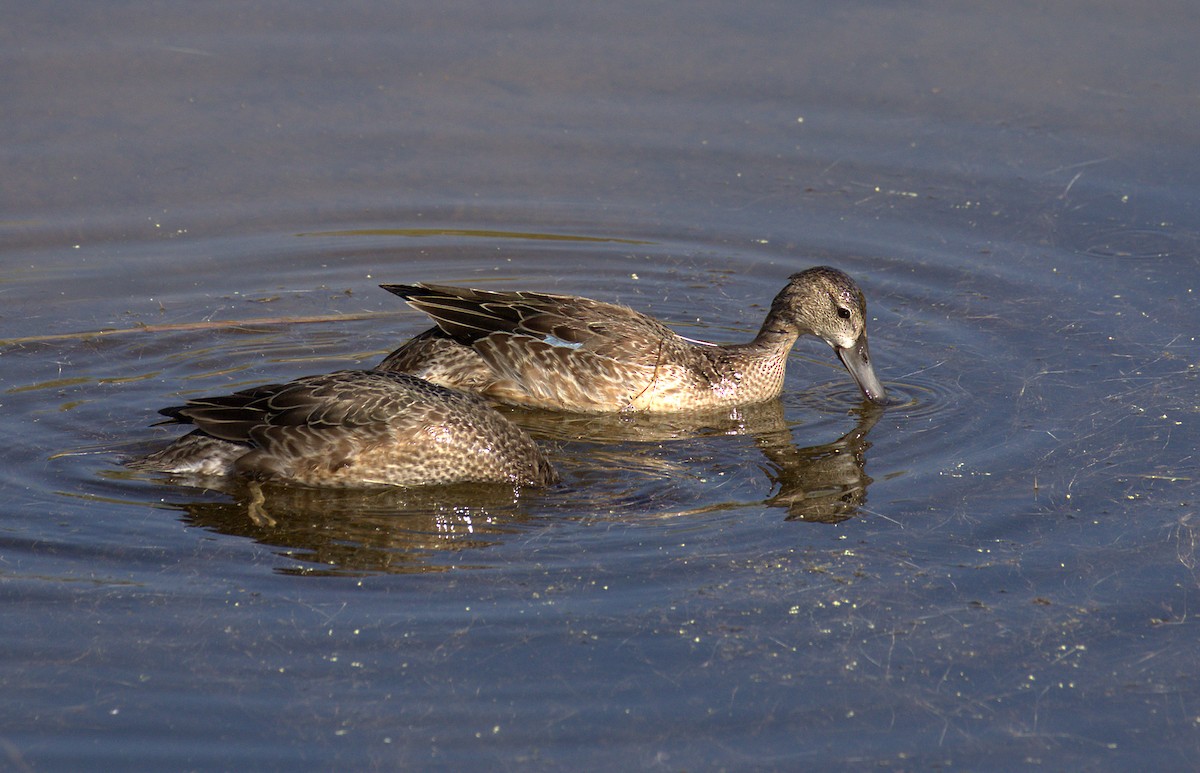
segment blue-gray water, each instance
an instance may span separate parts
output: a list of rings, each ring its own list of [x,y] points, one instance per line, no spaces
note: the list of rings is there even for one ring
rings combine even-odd
[[[951,3],[470,4],[148,3],[9,3],[0,32],[0,414],[5,442],[0,513],[0,758],[12,769],[490,769],[1099,769],[1192,767],[1200,750],[1197,539],[1200,197],[1199,19],[1189,3],[1073,2],[966,9]],[[866,290],[875,367],[900,403],[882,413],[861,410],[854,387],[825,345],[807,340],[792,357],[784,399],[718,423],[525,416],[565,476],[562,486],[517,497],[467,490],[306,497],[281,491],[262,522],[235,495],[180,486],[119,464],[179,433],[152,425],[158,408],[184,398],[372,362],[427,323],[376,285],[419,280],[592,295],[656,314],[692,337],[747,340],[789,273],[820,262],[846,269]]]

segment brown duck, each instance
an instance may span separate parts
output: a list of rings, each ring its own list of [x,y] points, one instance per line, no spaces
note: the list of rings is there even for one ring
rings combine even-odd
[[[414,485],[472,482],[546,485],[555,482],[558,476],[529,436],[479,397],[448,389],[406,374],[373,370],[350,370],[299,378],[289,383],[260,386],[217,397],[202,398],[159,411],[177,423],[192,424],[196,429],[163,449],[130,464],[137,468],[192,475],[239,475],[255,481],[276,480],[317,486]]]
[[[378,366],[380,370],[409,373],[439,384],[476,393],[504,403],[577,412],[643,411],[668,412],[715,409],[767,400],[782,393],[787,356],[800,335],[816,335],[832,347],[868,401],[885,405],[886,391],[874,372],[867,344],[865,297],[849,275],[830,267],[815,267],[793,275],[775,298],[757,337],[746,343],[719,345],[682,337],[657,320],[626,307],[580,297],[529,292],[496,292],[431,284],[381,285],[433,319],[436,325],[389,354]]]

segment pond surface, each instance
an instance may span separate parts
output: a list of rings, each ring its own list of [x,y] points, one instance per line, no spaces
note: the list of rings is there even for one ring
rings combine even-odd
[[[4,608],[0,753],[11,769],[567,769],[1014,769],[1185,769],[1200,755],[1197,478],[1200,437],[1199,19],[1189,3],[1067,3],[970,9],[949,3],[590,4],[446,2],[432,9],[383,3],[101,4],[10,2],[2,31],[0,255],[0,421],[3,425],[0,585]],[[237,491],[203,490],[121,465],[179,433],[154,424],[157,409],[189,397],[372,363],[428,324],[377,284],[426,281],[587,295],[649,311],[692,338],[749,340],[788,274],[821,263],[847,270],[867,292],[873,360],[897,404],[871,411],[825,345],[805,339],[792,355],[783,399],[705,420],[575,417],[508,411],[540,438],[565,479],[549,491],[442,490],[328,494],[279,490],[255,519]]]

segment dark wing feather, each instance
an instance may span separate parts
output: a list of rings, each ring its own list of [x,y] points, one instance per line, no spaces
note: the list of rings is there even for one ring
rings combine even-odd
[[[493,334],[526,336],[557,345],[574,345],[601,356],[618,358],[639,357],[639,352],[656,347],[664,337],[675,337],[675,333],[658,321],[624,306],[573,296],[526,292],[497,292],[422,283],[414,285],[380,285],[385,289],[404,298],[412,307],[427,314],[445,334],[468,346]]]
[[[431,317],[441,330],[457,340],[467,343],[495,332],[513,332],[520,326],[523,313],[512,304],[520,301],[520,293],[499,293],[436,285],[382,285],[385,289],[404,298],[409,305]]]
[[[368,371],[343,371],[301,378],[286,384],[265,385],[227,395],[194,399],[183,406],[164,410],[178,421],[191,423],[213,437],[240,443],[254,442],[254,430],[265,427],[321,429],[362,427],[386,422],[392,417],[410,408],[414,401],[408,390],[397,389],[397,381],[405,378],[397,374],[387,374]]]
[[[268,384],[225,395],[189,400],[185,405],[162,409],[160,413],[169,416],[177,422],[193,424],[210,436],[234,442],[247,442],[250,429],[261,422],[262,409],[258,407],[273,394],[287,386],[282,384]]]

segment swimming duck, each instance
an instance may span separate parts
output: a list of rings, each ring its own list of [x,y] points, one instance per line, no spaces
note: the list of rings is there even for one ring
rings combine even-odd
[[[467,482],[489,482],[547,486],[557,480],[557,474],[530,437],[481,398],[439,386],[406,374],[373,370],[346,370],[251,388],[223,396],[196,399],[159,411],[176,423],[195,425],[196,429],[164,449],[131,463],[134,467],[178,474],[243,476],[253,481],[278,480],[317,486],[416,485]]]
[[[668,412],[715,409],[768,400],[782,393],[787,356],[800,335],[816,335],[832,347],[868,401],[885,405],[887,393],[874,372],[868,348],[864,294],[847,274],[831,267],[815,267],[792,275],[774,300],[758,335],[748,343],[721,345],[682,337],[657,320],[626,307],[580,297],[529,292],[496,292],[423,283],[380,285],[431,317],[436,325],[389,354],[377,367],[384,371],[409,373],[442,385],[482,394],[499,402],[575,412],[645,411]]]

